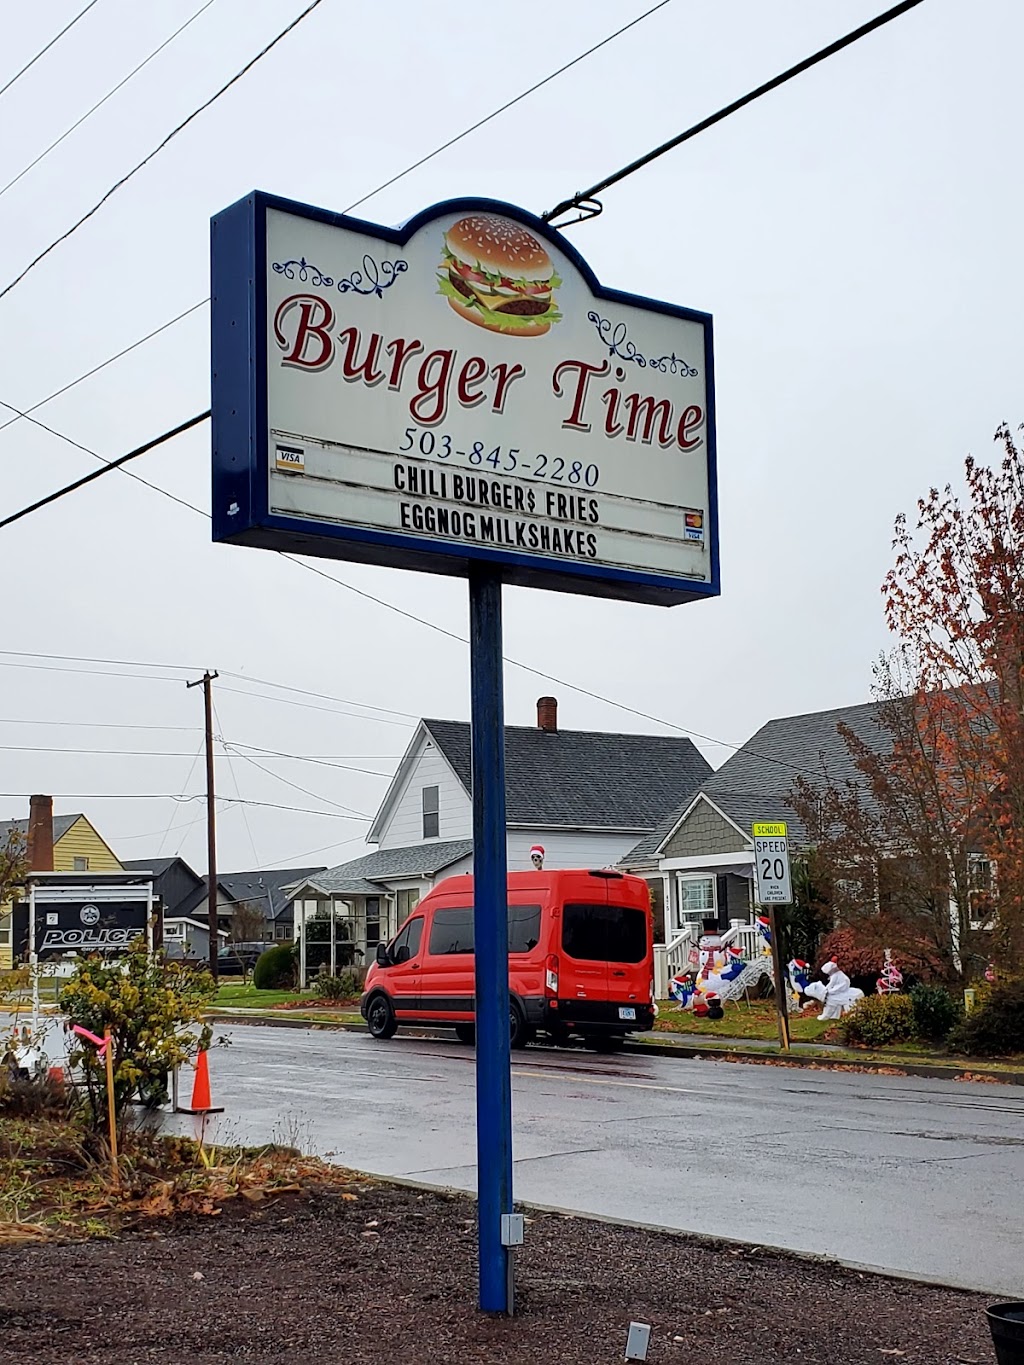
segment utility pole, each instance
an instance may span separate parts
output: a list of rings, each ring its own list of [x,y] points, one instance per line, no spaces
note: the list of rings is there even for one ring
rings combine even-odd
[[[207,670],[202,679],[187,683],[188,689],[202,684],[204,692],[207,810],[208,865],[208,899],[209,955],[210,971],[216,984],[218,977],[218,957],[219,945],[217,907],[217,881],[213,725],[212,683],[219,673]]]

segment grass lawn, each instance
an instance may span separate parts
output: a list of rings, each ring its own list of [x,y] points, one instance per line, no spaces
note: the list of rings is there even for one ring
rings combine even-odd
[[[694,1016],[692,1012],[679,1010],[673,1002],[659,1002],[660,1013],[654,1029],[659,1032],[715,1037],[760,1040],[775,1042],[778,1038],[777,1019],[774,1002],[758,1000],[747,1006],[745,1001],[724,1003],[724,1019],[711,1020]],[[804,1015],[790,1014],[791,1037],[797,1042],[833,1041],[827,1036],[835,1027],[835,1021],[820,1021],[813,1013]]]
[[[218,991],[213,1003],[214,1007],[243,1008],[269,1008],[276,1005],[312,1002],[314,998],[310,991],[302,992],[287,990],[258,990],[251,983],[232,982],[218,986]]]

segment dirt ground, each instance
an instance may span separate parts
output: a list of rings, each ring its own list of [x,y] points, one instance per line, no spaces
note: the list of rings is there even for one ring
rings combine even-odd
[[[220,1216],[153,1223],[119,1240],[0,1249],[0,1360],[29,1365],[218,1365],[233,1360],[265,1365],[382,1365],[393,1359],[415,1365],[498,1362],[510,1365],[593,1365],[622,1361],[630,1318],[653,1324],[649,1361],[738,1365],[886,1365],[888,1359],[932,1365],[980,1365],[993,1359],[981,1297],[850,1272],[773,1252],[740,1250],[680,1235],[656,1234],[574,1218],[537,1215],[517,1260],[518,1313],[512,1321],[476,1313],[475,1205],[465,1197],[424,1194],[384,1184],[356,1186],[357,1199],[330,1190],[253,1205],[233,1201]]]

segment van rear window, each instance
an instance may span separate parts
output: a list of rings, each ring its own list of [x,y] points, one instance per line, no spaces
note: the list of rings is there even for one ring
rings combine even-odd
[[[472,953],[475,948],[473,906],[439,909],[434,915],[429,938],[429,954],[442,955]],[[508,910],[508,953],[522,953],[530,951],[539,942],[541,906],[509,905]]]
[[[597,904],[567,904],[563,911],[562,945],[565,953],[576,960],[636,963],[643,961],[647,953],[647,915],[640,909]]]

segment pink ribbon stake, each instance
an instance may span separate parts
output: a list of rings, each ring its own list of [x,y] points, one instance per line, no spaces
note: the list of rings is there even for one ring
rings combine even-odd
[[[97,1055],[102,1057],[105,1052],[110,1039],[101,1038],[87,1029],[76,1024],[71,1026],[73,1032],[93,1043],[97,1048]]]

